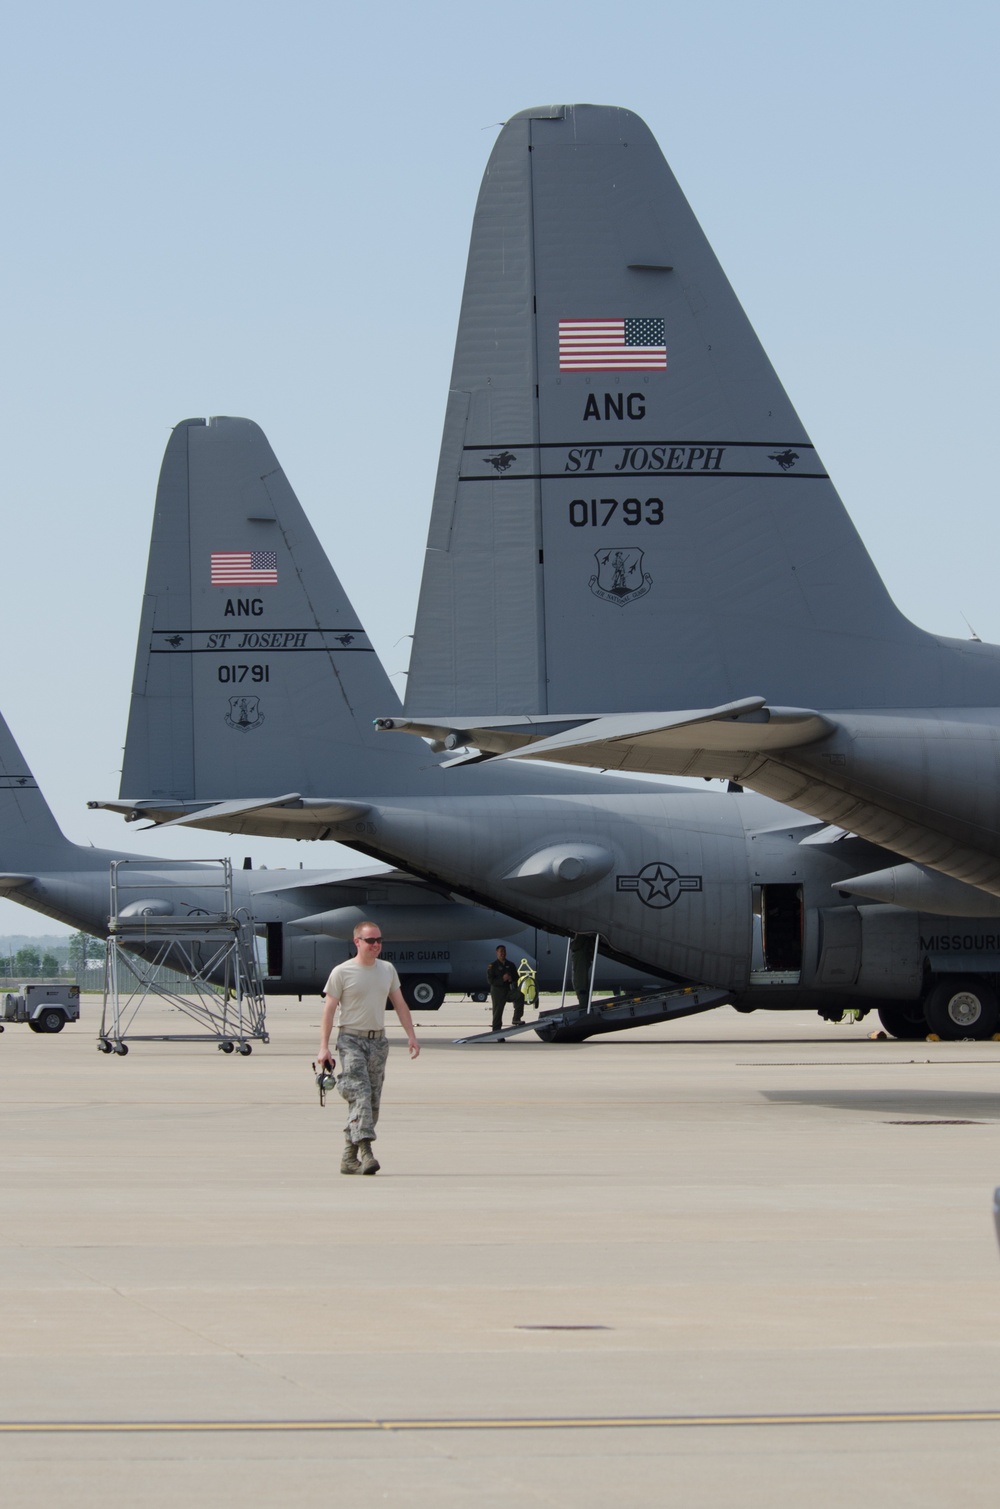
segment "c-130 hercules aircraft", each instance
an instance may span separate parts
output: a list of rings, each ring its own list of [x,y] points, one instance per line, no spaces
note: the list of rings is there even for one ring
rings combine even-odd
[[[471,706],[504,716],[482,738],[518,743],[541,716],[548,734],[579,722],[575,708],[626,709],[675,655],[656,611],[673,604],[672,624],[698,625],[672,672],[694,685],[714,655],[713,626],[753,606],[750,664],[788,631],[788,595],[820,582],[856,537],[835,509],[786,509],[776,488],[828,487],[801,428],[646,127],[625,110],[556,106],[515,116],[495,144],[477,210],[407,703],[409,720],[461,744],[484,719],[440,715]],[[287,544],[315,550],[269,448],[241,459],[237,420],[175,433],[161,482],[121,801],[107,805],[162,821],[200,806],[189,823],[221,830],[338,838],[518,915],[603,935],[608,952],[683,979],[723,984],[742,1006],[878,1004],[884,1024],[898,1035],[989,1035],[998,1015],[975,905],[933,895],[933,914],[855,903],[837,892],[858,874],[897,869],[898,853],[742,798],[578,786],[564,771],[550,787],[508,784],[495,764],[447,775],[425,750],[404,768],[370,745],[368,685],[347,673],[346,646],[308,630],[309,647],[258,635],[255,646],[279,652],[252,663],[273,680],[249,696],[227,747],[214,682],[231,664],[222,592],[209,593],[208,555],[218,544],[273,552],[282,583],[293,574]],[[311,597],[270,593],[260,595],[262,626],[295,635],[324,623]],[[690,569],[691,558],[656,543],[674,538],[679,521],[713,544],[724,595]],[[347,730],[334,764],[317,738],[317,710],[327,697]],[[800,628],[801,656],[819,655],[843,598]],[[757,547],[759,494],[780,519],[781,537]],[[221,486],[231,495],[210,537],[204,512]],[[494,567],[498,550],[505,560],[503,607],[517,636],[505,635]],[[177,640],[172,668],[154,654],[171,625]]]
[[[353,925],[377,909],[386,935],[385,955],[396,964],[405,997],[414,1010],[438,1010],[447,990],[486,993],[486,970],[498,942],[504,942],[515,964],[522,954],[530,956],[546,989],[558,984],[563,968],[564,942],[496,913],[461,902],[396,870],[370,862],[337,870],[237,868],[232,871],[233,904],[238,913],[250,916],[264,945],[263,986],[269,995],[320,993],[332,967],[350,955]],[[108,935],[110,868],[116,861],[128,863],[130,900],[122,915],[188,918],[218,908],[218,866],[174,861],[75,844],[64,835],[4,719],[0,720],[0,894],[35,912],[103,938]],[[605,962],[599,984],[624,977],[633,985],[649,983]],[[155,962],[160,944],[137,950]]]
[[[508,759],[729,778],[884,847],[881,862],[854,866],[821,908],[841,929],[846,967],[863,973],[868,900],[893,903],[878,925],[895,930],[900,956],[917,960],[927,1024],[950,1036],[996,1029],[1000,936],[1000,917],[1000,661],[999,647],[927,635],[904,619],[890,599],[794,410],[646,126],[623,109],[559,106],[522,113],[504,131],[491,158],[477,212],[406,702],[406,722],[386,717],[389,726]],[[485,584],[501,530],[523,600],[492,605]],[[496,674],[486,674],[476,650],[486,642]],[[526,654],[523,618],[534,624]]]
[[[389,682],[262,432],[247,419],[184,422],[172,434],[160,474],[120,800],[100,804],[157,823],[177,821],[218,831],[338,839],[378,859],[400,858],[410,872],[539,927],[595,934],[612,958],[677,982],[723,989],[739,1007],[810,1007],[835,1017],[848,1007],[875,1005],[899,1036],[927,1031],[917,1007],[924,987],[924,963],[905,916],[889,906],[837,906],[831,888],[859,868],[884,864],[886,855],[860,839],[844,837],[755,795],[684,790],[581,771],[484,764],[456,772],[422,742],[388,740],[373,728],[374,713],[395,701]]]

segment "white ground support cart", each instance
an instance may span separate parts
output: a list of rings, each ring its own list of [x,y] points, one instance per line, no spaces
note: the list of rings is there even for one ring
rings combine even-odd
[[[256,960],[253,918],[233,906],[232,869],[230,860],[155,862],[156,895],[168,896],[172,884],[180,895],[192,895],[191,869],[202,871],[197,877],[198,908],[183,915],[179,906],[165,915],[143,904],[151,890],[149,860],[120,859],[111,864],[111,904],[102,1017],[97,1047],[102,1053],[127,1055],[129,1042],[214,1042],[222,1052],[250,1055],[253,1041],[267,1043],[264,996]],[[172,1007],[178,1016],[177,1030],[160,1030],[144,1030],[151,1005]],[[176,982],[177,975],[186,977],[182,985]]]
[[[80,1014],[80,988],[73,983],[57,984],[35,982],[19,983],[18,992],[8,992],[0,997],[0,1033],[6,1023],[25,1023],[35,1033],[59,1033],[68,1022],[78,1022]]]

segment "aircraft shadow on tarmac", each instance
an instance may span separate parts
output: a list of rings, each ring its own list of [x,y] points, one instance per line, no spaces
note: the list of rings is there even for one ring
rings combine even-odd
[[[763,1091],[765,1098],[771,1102],[810,1105],[838,1110],[854,1110],[869,1114],[883,1114],[887,1116],[911,1116],[936,1120],[1000,1120],[1000,1094],[969,1092],[871,1089],[842,1092],[799,1090]]]

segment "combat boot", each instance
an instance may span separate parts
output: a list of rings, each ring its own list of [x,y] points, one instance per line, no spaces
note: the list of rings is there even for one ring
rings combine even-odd
[[[341,1173],[347,1175],[359,1174],[363,1169],[358,1157],[358,1147],[352,1142],[347,1139],[342,1157],[340,1168]]]
[[[357,1145],[357,1156],[359,1160],[360,1170],[363,1175],[374,1175],[379,1171],[380,1165],[374,1154],[369,1140],[360,1140]]]

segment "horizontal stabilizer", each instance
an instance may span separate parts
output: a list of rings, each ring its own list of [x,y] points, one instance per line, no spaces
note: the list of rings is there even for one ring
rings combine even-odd
[[[252,801],[240,799],[225,803],[199,802],[148,798],[128,800],[92,800],[87,803],[90,810],[106,810],[119,813],[129,822],[145,820],[149,827],[165,827],[190,817],[211,811],[218,814],[223,807],[234,810],[251,810],[257,806],[274,806],[302,801],[299,793],[291,793],[281,797]]]
[[[572,720],[535,718],[483,720],[481,725],[466,719],[460,729],[441,723],[383,719],[376,724],[432,736],[456,748],[459,741],[494,752],[501,759],[536,759],[606,768],[629,768],[665,774],[685,774],[694,750],[723,755],[733,752],[790,750],[817,741],[833,731],[833,722],[817,712],[806,709],[767,707],[763,698],[755,697],[732,702],[713,709],[662,713],[621,714]],[[546,724],[563,724],[559,732],[546,734]]]
[[[802,709],[766,708],[761,699],[749,699],[753,709],[742,713],[733,710],[747,704],[730,704],[710,711],[669,714],[617,715],[596,719],[580,732],[569,731],[537,742],[504,758],[565,759],[572,754],[574,763],[586,763],[603,767],[620,764],[622,752],[645,756],[644,769],[677,774],[677,761],[671,758],[672,752],[684,753],[694,748],[723,753],[748,750],[784,750],[811,743],[833,731],[833,724],[819,713]]]
[[[154,817],[152,811],[148,808],[141,814],[151,819],[151,826],[162,827],[183,825],[190,822],[193,826],[195,818],[211,818],[215,820],[241,816],[265,808],[274,808],[290,806],[302,802],[300,793],[290,793],[279,797],[250,801],[237,799],[224,802],[214,803],[194,811],[187,811],[179,815],[162,819]]]
[[[27,874],[0,874],[0,891],[5,892],[16,890],[32,882],[37,877]]]
[[[471,716],[458,726],[454,719],[413,719],[397,717],[381,717],[373,722],[377,732],[403,732],[434,741],[448,751],[463,750],[472,744],[477,749],[492,755],[518,750],[533,740],[548,738],[555,734],[575,730],[592,719],[592,713],[583,715],[482,717]],[[479,755],[460,754],[444,764],[449,767],[476,762]]]
[[[87,801],[88,810],[104,810],[120,814],[128,822],[136,822],[144,819],[154,826],[164,825],[173,818],[188,815],[195,811],[202,810],[213,804],[204,802],[186,802],[164,798],[160,799],[97,799]]]
[[[370,807],[365,803],[329,801],[292,796],[252,802],[240,801],[222,802],[153,826],[179,826],[228,833],[303,839],[324,839],[335,835],[333,831],[338,825],[363,819]]]

